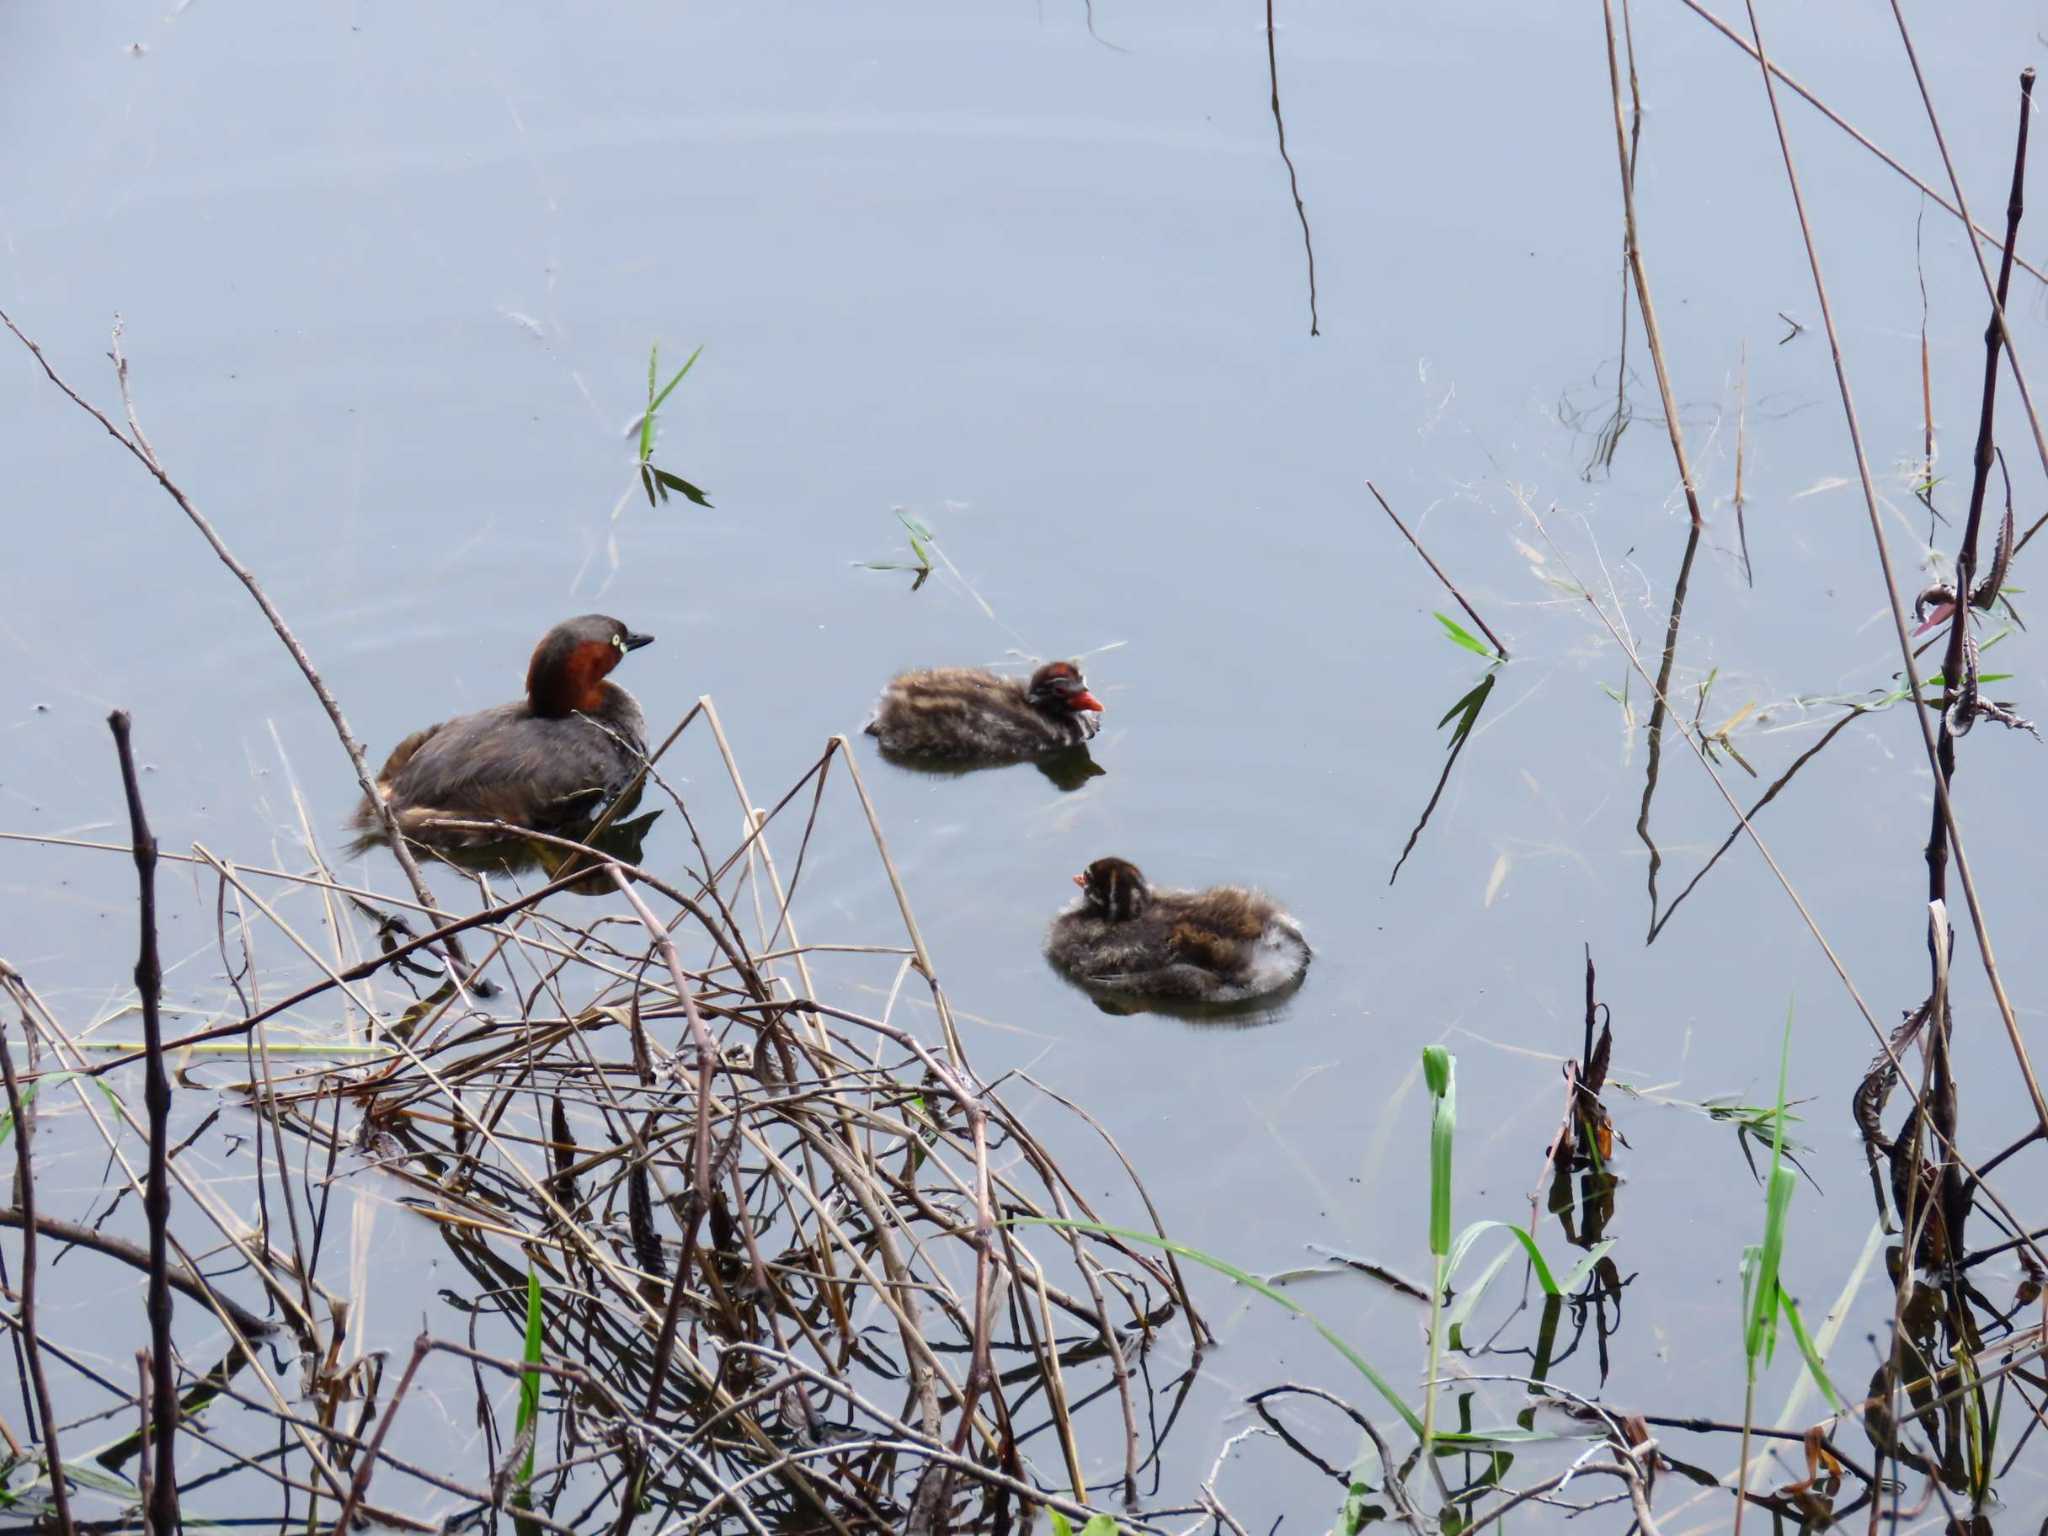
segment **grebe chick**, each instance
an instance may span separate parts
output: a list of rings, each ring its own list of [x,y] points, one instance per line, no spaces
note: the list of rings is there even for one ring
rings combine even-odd
[[[1172,1001],[1224,1004],[1243,1002],[1289,987],[1303,977],[1312,953],[1297,922],[1262,893],[1236,886],[1220,886],[1198,891],[1153,889],[1136,866],[1121,858],[1101,858],[1074,879],[1083,896],[1052,922],[1045,949],[1053,964],[1092,990]]]
[[[866,728],[886,753],[913,759],[996,762],[1016,761],[1074,746],[1094,736],[1103,705],[1089,692],[1077,663],[1055,660],[1040,667],[1026,681],[978,668],[940,668],[902,673],[887,685]]]
[[[457,847],[490,840],[490,834],[434,829],[425,824],[437,818],[500,820],[519,827],[550,832],[592,817],[631,780],[645,754],[645,718],[630,692],[604,679],[627,653],[651,642],[652,636],[633,633],[617,618],[592,614],[559,623],[539,641],[528,667],[525,698],[457,717],[417,732],[402,741],[381,768],[377,782],[406,838],[432,846]],[[386,841],[381,820],[366,796],[350,821],[358,834],[350,850],[356,854]]]

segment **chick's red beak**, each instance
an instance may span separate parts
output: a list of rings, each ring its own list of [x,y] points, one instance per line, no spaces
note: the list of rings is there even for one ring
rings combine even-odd
[[[1079,887],[1085,888],[1087,884],[1087,878],[1085,874],[1076,874],[1072,878],[1074,884]]]
[[[1103,712],[1104,705],[1085,689],[1070,696],[1069,701],[1070,708],[1077,711]]]

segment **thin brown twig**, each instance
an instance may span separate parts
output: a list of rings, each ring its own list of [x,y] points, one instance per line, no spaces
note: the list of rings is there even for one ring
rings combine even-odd
[[[1462,608],[1493,644],[1500,659],[1506,661],[1509,653],[1504,644],[1480,616],[1397,515],[1372,481],[1367,480],[1368,488],[1396,526]]]
[[[1966,207],[1961,211],[1894,157],[1867,137],[1773,60],[1767,66],[1772,74],[1797,94],[1831,123],[1953,217],[1965,223],[1978,239],[1997,249],[1997,237],[1968,218]],[[1696,0],[1680,0],[1686,7],[1756,61],[1758,53],[1747,39]],[[2048,283],[2048,274],[2021,257],[2017,263],[2038,280]]]
[[[1676,460],[1691,521],[1696,528],[1703,525],[1704,520],[1693,475],[1685,449],[1683,434],[1640,247],[1634,192],[1635,167],[1631,159],[1621,97],[1621,75],[1614,28],[1612,0],[1603,0],[1607,54],[1612,94],[1613,117],[1623,194],[1625,251],[1636,293],[1646,341],[1651,355],[1672,450]]]
[[[297,638],[251,570],[235,557],[215,528],[165,470],[140,427],[129,389],[127,362],[119,344],[122,328],[118,316],[113,330],[111,355],[129,429],[125,433],[103,412],[80,395],[52,366],[37,343],[25,334],[5,311],[0,309],[0,322],[29,350],[52,383],[77,406],[93,418],[152,475],[203,536],[216,555],[249,592],[304,675],[329,718],[355,770],[359,784],[380,818],[395,856],[421,903],[441,921],[446,921],[409,850],[360,746],[347,724],[338,703]],[[451,937],[448,953],[459,974],[468,969],[458,944]]]

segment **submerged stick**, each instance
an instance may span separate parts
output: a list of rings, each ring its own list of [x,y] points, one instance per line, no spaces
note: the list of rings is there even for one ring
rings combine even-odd
[[[28,1129],[11,1054],[4,1033],[0,1030],[0,1066],[15,1133],[18,1177],[18,1198],[25,1215],[18,1300],[20,1332],[34,1393],[58,1530],[68,1536],[73,1532],[66,1475],[59,1447],[55,1412],[42,1361],[36,1313],[37,1266],[34,1186]]]
[[[145,1098],[149,1135],[148,1178],[143,1197],[149,1237],[149,1269],[146,1308],[151,1330],[151,1419],[155,1437],[154,1483],[146,1512],[157,1536],[173,1536],[179,1527],[175,1456],[178,1403],[174,1388],[168,1250],[169,1195],[168,1142],[171,1090],[164,1064],[160,1011],[162,972],[158,951],[155,908],[156,840],[146,820],[130,739],[130,717],[118,709],[107,720],[117,748],[130,825],[139,891],[139,953],[134,973],[141,1005],[146,1046]]]
[[[1506,646],[1479,615],[1398,516],[1373,482],[1368,480],[1368,488],[1393,522],[1461,607],[1492,643],[1501,659],[1506,660],[1509,654]]]

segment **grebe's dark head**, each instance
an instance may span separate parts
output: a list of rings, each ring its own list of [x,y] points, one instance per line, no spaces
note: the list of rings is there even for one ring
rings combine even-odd
[[[1104,707],[1088,690],[1080,669],[1074,662],[1061,660],[1048,663],[1038,668],[1029,681],[1026,699],[1035,709],[1055,715],[1102,711]]]
[[[1084,872],[1073,877],[1074,883],[1082,888],[1086,905],[1106,921],[1119,922],[1135,919],[1144,912],[1150,900],[1150,891],[1141,872],[1134,864],[1121,858],[1105,857],[1092,862]]]
[[[653,636],[631,632],[620,620],[593,613],[556,624],[540,641],[531,658],[526,685],[530,705],[538,716],[562,717],[578,711],[595,712],[603,708],[603,679],[628,652],[651,643]]]

